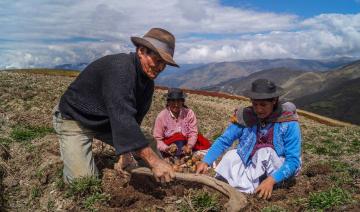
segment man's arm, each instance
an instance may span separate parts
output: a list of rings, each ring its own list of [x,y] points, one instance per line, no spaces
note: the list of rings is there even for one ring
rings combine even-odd
[[[157,182],[162,182],[160,183],[169,182],[174,178],[175,178],[175,173],[171,165],[166,162],[158,157],[153,150],[149,147],[145,147],[135,152],[150,166],[150,167],[152,171]]]

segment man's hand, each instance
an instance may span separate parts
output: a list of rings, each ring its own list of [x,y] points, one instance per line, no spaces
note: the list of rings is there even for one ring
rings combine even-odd
[[[255,193],[257,193],[259,198],[268,199],[271,197],[273,189],[273,187],[276,183],[273,177],[271,176],[269,176],[256,188]]]
[[[137,162],[135,160],[132,155],[132,153],[128,152],[130,153],[126,153],[119,156],[119,158],[118,162],[114,164],[114,168],[118,173],[127,177],[131,176],[130,175],[130,173],[128,171],[128,169],[131,169],[136,167],[137,166]]]
[[[207,173],[208,168],[208,164],[204,162],[201,162],[197,164],[196,167],[196,174]]]
[[[166,183],[164,182],[169,182],[173,179],[175,178],[175,173],[171,165],[165,161],[159,158],[155,153],[150,147],[146,147],[137,151],[138,155],[148,163],[152,171],[157,182]]]
[[[188,145],[184,145],[182,149],[183,153],[186,155],[191,155],[192,153],[192,147]]]
[[[165,183],[166,182],[170,182],[174,177],[175,179],[175,172],[170,164],[164,161],[165,160],[158,159],[158,161],[153,164],[153,166],[150,165],[151,168],[155,178],[157,182]]]

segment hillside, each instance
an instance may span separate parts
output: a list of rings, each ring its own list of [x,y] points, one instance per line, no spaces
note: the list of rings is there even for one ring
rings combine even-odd
[[[301,98],[295,100],[296,105],[297,105],[305,110],[311,111],[315,113],[330,117],[336,118],[336,119],[353,123],[360,125],[360,78],[356,78],[358,79],[349,80],[331,88],[314,94],[305,96]]]
[[[259,71],[267,69],[284,68],[291,70],[313,71],[316,72],[324,71],[340,67],[347,64],[353,60],[349,58],[341,58],[333,60],[316,60],[294,59],[277,59],[267,60],[269,59],[243,61],[225,62],[214,63],[208,64],[181,72],[175,72],[168,74],[160,75],[156,81],[158,85],[188,88],[197,88],[206,87],[218,84],[222,82],[237,78],[244,77]]]
[[[93,147],[96,162],[101,172],[100,180],[83,181],[69,185],[63,183],[61,174],[62,166],[57,138],[51,126],[51,111],[66,88],[75,77],[24,73],[0,72],[0,174],[0,209],[12,211],[74,211],[85,210],[116,211],[194,211],[202,205],[210,204],[214,211],[222,211],[223,199],[216,192],[207,190],[196,185],[185,185],[177,181],[168,185],[159,186],[149,180],[124,181],[112,168],[113,162],[117,159],[111,147],[102,145],[95,141]],[[251,195],[247,195],[249,204],[246,211],[296,211],[313,210],[356,211],[360,209],[360,137],[360,126],[330,127],[300,115],[303,138],[303,165],[301,174],[296,178],[296,182],[275,190],[270,201],[260,200]],[[210,139],[216,138],[225,128],[234,109],[240,105],[249,105],[247,101],[194,94],[188,94],[187,105],[195,111],[200,125],[200,131]],[[153,104],[142,125],[142,129],[149,139],[155,117],[164,106],[164,91],[158,89],[155,93]]]
[[[273,81],[278,85],[291,84],[291,79],[295,79],[302,75],[306,76],[314,72],[308,72],[296,70],[292,70],[285,68],[277,68],[275,69],[268,69],[251,74],[247,77],[235,78],[231,80],[212,86],[206,87],[201,88],[202,90],[217,91],[229,93],[233,94],[242,95],[245,90],[251,87],[251,83],[255,80],[261,78],[265,78],[269,79]]]

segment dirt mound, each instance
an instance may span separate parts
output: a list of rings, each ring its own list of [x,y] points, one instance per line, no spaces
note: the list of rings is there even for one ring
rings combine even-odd
[[[177,211],[181,202],[185,201],[183,197],[187,195],[190,189],[195,190],[200,190],[211,193],[217,193],[218,198],[217,200],[222,206],[228,201],[226,197],[217,191],[197,183],[177,181],[166,184],[160,184],[155,181],[153,177],[135,174],[128,178],[124,176],[120,176],[115,170],[111,169],[103,169],[102,185],[103,189],[106,193],[110,194],[111,198],[108,203],[106,210],[129,211],[137,211],[141,208],[149,208],[166,211]]]

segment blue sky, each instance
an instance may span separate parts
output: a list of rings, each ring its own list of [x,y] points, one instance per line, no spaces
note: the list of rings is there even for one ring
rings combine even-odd
[[[307,18],[315,16],[324,13],[331,13],[354,14],[360,12],[360,1],[352,0],[222,0],[220,4],[227,6],[240,7],[254,10],[259,11],[267,12],[284,13],[295,14],[300,17]]]
[[[0,68],[52,67],[63,64],[89,62],[104,55],[122,52],[129,52],[135,50],[128,37],[133,36],[141,36],[152,27],[162,27],[172,32],[176,37],[175,59],[179,64],[192,63],[202,63],[256,59],[291,58],[314,59],[329,59],[339,57],[349,57],[360,58],[360,0],[272,0],[165,0],[120,0],[1,0],[0,5]]]

